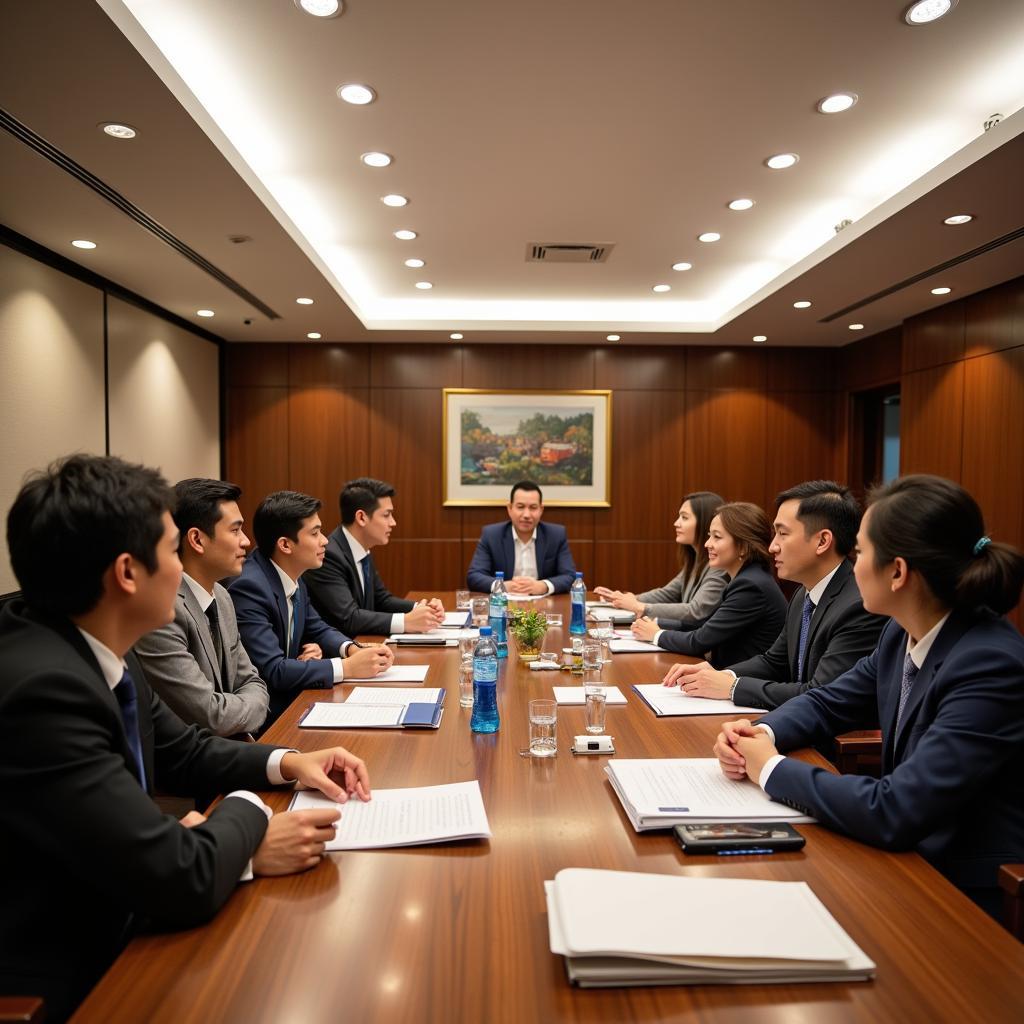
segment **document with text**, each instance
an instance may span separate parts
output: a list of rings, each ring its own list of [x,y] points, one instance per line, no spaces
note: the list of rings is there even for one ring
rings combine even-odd
[[[300,728],[393,728],[401,726],[406,704],[399,702],[388,704],[362,704],[318,702],[312,705],[299,721]]]
[[[388,705],[416,703],[437,703],[442,700],[445,691],[441,688],[412,688],[390,687],[385,689],[357,686],[350,693],[345,703],[349,705]]]
[[[445,612],[443,621],[441,627],[446,629],[453,628],[469,627],[470,623],[470,612],[467,610]]]
[[[455,784],[373,791],[372,799],[366,803],[353,799],[341,806],[341,818],[337,825],[335,838],[327,843],[327,850],[349,850],[396,847],[427,844],[473,838],[490,838],[491,834],[478,782],[474,780]],[[301,791],[296,793],[290,806],[292,810],[340,806],[318,792]]]
[[[623,653],[642,653],[661,652],[662,649],[655,644],[645,641],[632,638],[617,637],[609,641],[609,648],[611,652],[616,654]]]
[[[348,683],[358,682],[363,683],[368,682],[377,683],[421,682],[425,680],[429,669],[429,665],[405,665],[393,664],[390,668],[374,677],[346,677],[343,682]]]
[[[633,688],[658,716],[731,715],[737,713],[752,713],[758,715],[764,714],[764,710],[735,704],[730,701],[690,696],[679,687],[667,687],[659,683],[633,685]]]

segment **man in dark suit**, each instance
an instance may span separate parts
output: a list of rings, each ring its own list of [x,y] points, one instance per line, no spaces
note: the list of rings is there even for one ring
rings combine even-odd
[[[348,635],[428,632],[443,623],[444,607],[438,599],[416,603],[394,596],[384,585],[371,554],[373,547],[386,545],[396,524],[393,501],[395,490],[389,483],[370,478],[360,478],[344,484],[339,499],[342,525],[330,534],[322,566],[306,573],[304,578],[313,605],[326,621]]]
[[[771,709],[809,689],[829,683],[874,649],[886,618],[865,612],[848,557],[854,546],[861,512],[849,489],[832,481],[808,481],[780,493],[771,551],[779,577],[801,584],[789,603],[785,626],[768,651],[718,671],[706,663],[673,666],[665,678],[666,685],[678,684],[691,695],[716,699],[730,699],[739,705]]]
[[[540,522],[544,509],[541,488],[533,481],[521,481],[513,485],[507,507],[510,522],[495,524],[484,527],[467,573],[469,590],[488,593],[498,571],[504,571],[507,590],[511,593],[534,595],[568,592],[574,579],[575,569],[564,526]]]
[[[302,574],[322,564],[327,543],[318,513],[320,500],[294,491],[279,491],[267,496],[257,508],[252,522],[258,550],[249,556],[240,575],[228,584],[244,646],[270,691],[270,710],[266,725],[270,725],[303,689],[329,689],[346,678],[372,678],[389,667],[394,657],[386,646],[362,646],[323,621],[310,602]]]
[[[313,866],[334,833],[335,809],[274,815],[250,790],[297,780],[343,802],[349,793],[370,797],[365,765],[340,747],[307,755],[263,745],[230,742],[186,725],[150,690],[130,648],[139,636],[170,621],[181,574],[171,489],[156,471],[108,457],[75,455],[28,480],[8,516],[9,555],[23,595],[0,613],[0,835],[0,994],[43,996],[48,1021],[65,1020],[140,925],[175,928],[197,926],[213,916],[240,880],[262,874],[285,874]],[[171,793],[213,788],[229,794],[208,817],[193,812],[180,821],[161,813],[147,793],[156,785]]]
[[[179,555],[184,570],[175,603],[174,621],[143,636],[134,647],[148,683],[181,718],[225,737],[257,732],[266,718],[269,705],[268,691],[240,641],[233,603],[220,581],[240,574],[249,545],[237,501],[242,491],[235,485],[217,480],[193,478],[175,484],[176,509],[173,516],[180,535]]]

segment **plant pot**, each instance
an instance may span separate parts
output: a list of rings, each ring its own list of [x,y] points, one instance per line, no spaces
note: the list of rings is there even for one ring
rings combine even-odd
[[[523,645],[517,641],[517,649],[519,660],[525,662],[532,662],[538,659],[541,649],[541,645],[531,646]]]

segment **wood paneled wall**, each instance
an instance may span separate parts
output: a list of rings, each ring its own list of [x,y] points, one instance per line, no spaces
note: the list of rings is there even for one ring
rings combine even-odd
[[[313,493],[324,501],[323,519],[330,530],[338,524],[337,495],[344,480],[372,474],[396,485],[397,528],[388,547],[375,553],[385,579],[393,591],[460,586],[482,525],[505,517],[501,508],[465,509],[443,507],[441,473],[442,387],[613,389],[612,507],[608,509],[547,509],[546,518],[567,525],[574,555],[590,586],[604,584],[640,590],[663,584],[675,573],[676,558],[672,524],[682,494],[704,488],[769,507],[777,491],[805,478],[834,475],[841,414],[836,405],[838,354],[835,350],[569,347],[438,345],[246,345],[229,346],[226,379],[227,421],[227,476],[244,489],[242,507],[248,518],[264,493],[286,487]]]

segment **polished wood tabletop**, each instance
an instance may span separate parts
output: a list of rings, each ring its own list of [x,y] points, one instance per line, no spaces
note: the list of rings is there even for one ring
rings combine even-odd
[[[310,750],[341,743],[367,760],[375,789],[479,780],[493,837],[427,847],[332,853],[306,874],[241,884],[213,922],[202,928],[135,939],[76,1014],[74,1021],[402,1022],[587,1021],[815,1022],[1020,1021],[1024,1004],[1024,948],[914,853],[886,854],[815,826],[800,826],[808,841],[801,852],[755,857],[685,856],[668,832],[635,833],[605,777],[606,756],[573,757],[570,737],[583,731],[583,708],[558,709],[558,756],[544,760],[519,756],[528,743],[527,702],[571,681],[564,673],[530,671],[517,661],[513,646],[499,674],[500,732],[474,735],[458,698],[457,649],[399,648],[397,662],[431,665],[425,685],[446,687],[445,713],[439,731],[300,730],[295,722],[310,700],[345,700],[350,686],[303,694],[267,734],[265,741]],[[804,880],[877,966],[877,978],[866,983],[642,988],[580,990],[568,984],[562,959],[549,951],[543,882],[570,865],[709,877]],[[708,757],[722,717],[658,719],[627,686],[657,681],[678,657],[665,654],[620,654],[602,671],[602,679],[627,691],[629,706],[608,708],[607,727],[619,757]],[[568,603],[564,596],[539,601],[539,608],[564,612],[566,625],[550,630],[545,648],[559,649],[567,639]],[[289,796],[272,792],[264,797],[278,811]]]

